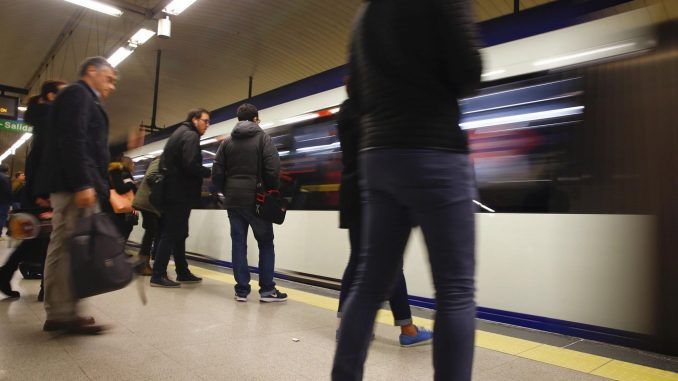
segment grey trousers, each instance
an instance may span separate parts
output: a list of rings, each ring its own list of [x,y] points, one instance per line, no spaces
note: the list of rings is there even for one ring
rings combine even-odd
[[[51,194],[50,199],[53,210],[52,225],[52,230],[46,258],[43,279],[44,279],[45,299],[44,303],[47,320],[54,320],[65,321],[74,319],[77,315],[77,299],[74,293],[70,265],[69,242],[78,219],[95,212],[99,206],[81,210],[76,206],[74,193],[65,192]]]

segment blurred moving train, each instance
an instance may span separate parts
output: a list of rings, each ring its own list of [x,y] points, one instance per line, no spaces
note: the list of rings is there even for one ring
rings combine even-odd
[[[587,121],[589,108],[595,111],[599,86],[595,73],[608,65],[642,59],[657,48],[648,9],[641,9],[482,49],[485,64],[484,85],[475,96],[461,101],[462,127],[468,134],[478,184],[477,244],[479,317],[492,320],[630,345],[655,332],[655,293],[654,220],[640,204],[621,196],[639,169],[626,164],[624,144],[610,138],[623,133]],[[282,161],[283,194],[289,198],[291,207],[285,224],[275,227],[278,275],[335,288],[347,261],[349,249],[347,232],[338,229],[338,192],[341,167],[341,154],[336,129],[338,107],[346,96],[342,87],[334,87],[260,110],[261,125],[274,140]],[[204,185],[204,210],[192,211],[187,249],[192,258],[226,266],[231,258],[228,218],[219,203],[208,180]],[[423,238],[415,228],[406,251],[405,270],[412,303],[433,308],[433,290]],[[210,166],[219,144],[236,123],[234,118],[214,124],[202,139],[204,165]],[[135,178],[141,179],[150,160],[161,153],[165,139],[128,152],[136,163]],[[600,162],[619,158],[620,165],[602,166]],[[143,232],[138,226],[131,239],[139,241]],[[250,250],[250,263],[257,263],[257,250]],[[605,108],[602,113],[619,113],[625,110]]]

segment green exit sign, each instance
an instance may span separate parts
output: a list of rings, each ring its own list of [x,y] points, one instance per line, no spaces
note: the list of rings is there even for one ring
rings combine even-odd
[[[22,121],[12,120],[0,119],[0,130],[11,132],[20,133],[31,133],[34,128],[30,125],[29,125]]]

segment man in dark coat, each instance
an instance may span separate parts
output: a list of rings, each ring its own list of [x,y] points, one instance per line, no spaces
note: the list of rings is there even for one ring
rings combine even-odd
[[[419,225],[426,241],[436,294],[437,308],[433,344],[433,360],[436,380],[470,381],[473,359],[475,324],[474,277],[475,273],[474,230],[474,177],[469,159],[466,135],[459,126],[458,98],[469,95],[480,82],[481,60],[475,42],[471,5],[469,0],[368,0],[357,19],[352,38],[349,68],[350,87],[360,115],[360,184],[363,203],[362,221],[364,236],[361,270],[345,304],[332,373],[332,380],[361,380],[376,313],[383,300],[387,299],[401,271],[404,251],[412,226]]]
[[[70,333],[93,334],[100,332],[103,327],[94,325],[94,318],[77,316],[77,300],[72,285],[68,244],[78,219],[95,212],[108,203],[109,191],[107,168],[109,160],[108,137],[109,128],[107,115],[101,103],[115,90],[117,73],[104,57],[93,57],[85,60],[80,66],[79,73],[80,80],[63,89],[53,104],[49,118],[48,140],[47,152],[39,176],[49,176],[49,186],[50,200],[53,210],[51,238],[46,259],[44,275],[46,320],[43,329],[47,331],[63,330]]]
[[[153,274],[150,281],[152,287],[180,287],[180,283],[196,283],[203,280],[191,273],[185,256],[185,242],[189,232],[189,219],[192,208],[199,204],[203,179],[210,177],[210,170],[202,166],[202,158],[200,144],[200,138],[206,131],[210,124],[210,116],[207,110],[200,108],[189,111],[186,121],[175,130],[166,143],[160,162],[161,172],[165,174],[164,202],[161,221],[161,235],[153,268]],[[170,280],[166,273],[170,255],[174,255],[177,277],[177,282]]]
[[[273,279],[274,275],[275,254],[273,241],[274,237],[272,223],[259,218],[255,213],[255,201],[257,185],[260,181],[266,190],[279,190],[280,159],[276,148],[269,137],[259,126],[258,110],[252,104],[243,104],[237,110],[238,122],[232,131],[231,136],[223,141],[218,150],[212,169],[213,183],[217,189],[222,190],[225,198],[224,205],[228,212],[232,244],[232,258],[234,274],[237,283],[235,287],[235,300],[245,302],[251,290],[249,283],[250,275],[247,259],[247,231],[251,226],[259,247],[259,271],[260,301],[265,302],[279,302],[287,300],[287,295],[276,289]]]

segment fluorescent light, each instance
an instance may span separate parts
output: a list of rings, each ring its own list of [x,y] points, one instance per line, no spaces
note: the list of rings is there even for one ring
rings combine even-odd
[[[281,120],[280,123],[283,124],[288,124],[300,122],[317,118],[320,116],[316,113],[308,113],[310,114],[305,114],[285,119]]]
[[[177,16],[181,13],[197,0],[174,0],[168,4],[163,10],[164,13]]]
[[[206,153],[213,156],[216,156],[216,153],[214,152],[209,151],[205,150],[202,150],[202,152]]]
[[[120,47],[117,51],[110,56],[107,60],[114,68],[118,65],[125,59],[134,51],[128,47]]]
[[[547,65],[558,62],[584,57],[601,53],[633,46],[637,43],[631,42],[597,49],[586,51],[579,53],[563,56],[546,59],[537,61],[533,63],[534,66],[538,66]]]
[[[119,17],[123,14],[123,11],[119,9],[114,7],[97,1],[91,0],[64,0],[70,3],[85,7],[99,12],[107,14],[112,16]]]
[[[206,145],[217,142],[217,139],[215,138],[211,138],[203,140],[200,143],[201,146]]]
[[[279,153],[279,156],[285,156],[289,154],[291,152],[287,150],[283,150],[285,151],[281,151],[277,152]]]
[[[130,43],[138,46],[143,44],[149,40],[149,39],[155,35],[155,32],[148,29],[142,28],[134,34],[130,39]]]
[[[463,129],[471,129],[515,123],[526,122],[572,115],[580,114],[583,112],[584,106],[573,107],[522,114],[493,118],[483,119],[460,123],[460,127]]]
[[[340,142],[334,142],[334,143],[323,145],[314,146],[299,148],[295,151],[300,152],[310,152],[319,151],[323,150],[340,148]]]
[[[481,74],[481,77],[487,77],[494,76],[505,73],[507,71],[503,69],[500,69],[498,70],[491,71]]]
[[[21,138],[17,141],[6,151],[1,155],[0,156],[0,163],[9,156],[15,154],[15,151],[28,140],[32,137],[33,133],[24,133]]]
[[[18,110],[23,112],[27,111],[27,107],[23,106],[19,106],[18,109]]]

